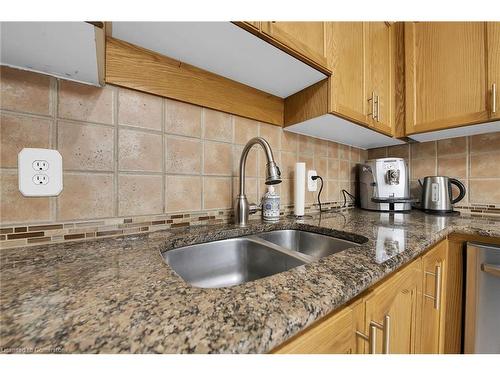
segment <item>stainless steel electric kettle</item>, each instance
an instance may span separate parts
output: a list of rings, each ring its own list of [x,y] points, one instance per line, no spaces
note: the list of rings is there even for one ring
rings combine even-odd
[[[456,179],[445,176],[426,176],[423,181],[418,180],[422,188],[421,209],[437,212],[453,212],[453,204],[454,204],[460,201],[465,197],[466,189],[463,183]],[[458,186],[459,194],[455,199],[452,195],[452,185]]]

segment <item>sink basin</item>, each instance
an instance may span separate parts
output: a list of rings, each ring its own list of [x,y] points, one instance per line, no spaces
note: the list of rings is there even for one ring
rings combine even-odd
[[[256,236],[270,242],[290,250],[306,254],[316,259],[328,256],[334,254],[351,247],[358,246],[357,243],[325,235],[299,230],[276,230],[255,235]]]
[[[263,244],[246,238],[236,238],[192,245],[170,250],[162,253],[164,259],[184,281],[194,286],[205,288],[211,288],[224,287],[241,284],[245,282],[258,279],[288,270],[306,263],[299,258]]]

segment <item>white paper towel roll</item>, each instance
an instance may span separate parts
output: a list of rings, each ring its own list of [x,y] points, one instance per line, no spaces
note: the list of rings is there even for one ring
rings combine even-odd
[[[304,216],[305,202],[305,179],[306,165],[302,162],[298,162],[295,166],[295,175],[294,198],[294,212],[296,216]]]

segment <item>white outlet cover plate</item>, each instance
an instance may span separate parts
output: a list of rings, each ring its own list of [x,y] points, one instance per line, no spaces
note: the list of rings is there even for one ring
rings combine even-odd
[[[313,192],[313,191],[317,191],[317,178],[316,180],[312,180],[311,176],[316,176],[317,174],[318,173],[314,170],[308,170],[307,177],[308,187],[308,191]]]
[[[19,190],[25,197],[37,197],[56,196],[60,194],[63,188],[62,157],[58,150],[34,148],[23,148],[18,155],[18,176]],[[45,167],[41,170],[35,168],[35,161],[42,161],[48,163],[48,168]],[[36,175],[42,175],[44,182],[48,179],[47,183],[36,183]]]

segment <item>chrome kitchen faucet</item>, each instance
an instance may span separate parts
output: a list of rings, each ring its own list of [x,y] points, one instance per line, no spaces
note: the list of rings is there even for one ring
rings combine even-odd
[[[254,137],[246,144],[242,152],[240,160],[239,177],[239,195],[237,196],[234,208],[235,222],[237,224],[241,227],[247,226],[249,214],[254,214],[257,210],[257,206],[254,204],[249,204],[245,192],[245,167],[248,154],[253,145],[260,144],[264,150],[267,159],[266,172],[266,178],[265,185],[272,185],[281,183],[281,174],[278,166],[276,165],[270,145],[263,137]]]

